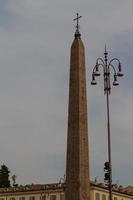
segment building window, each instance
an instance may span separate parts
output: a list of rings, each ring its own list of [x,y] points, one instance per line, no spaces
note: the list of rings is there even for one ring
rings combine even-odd
[[[30,195],[29,200],[35,200],[35,196],[31,196]]]
[[[100,196],[99,193],[96,193],[95,196],[95,200],[100,200]]]
[[[104,194],[102,194],[102,200],[106,200],[106,195]]]
[[[55,194],[51,194],[50,196],[50,200],[56,200],[56,195]]]
[[[19,200],[25,200],[25,197],[19,197]]]
[[[9,199],[11,200],[15,200],[15,198],[13,197],[11,198]]]
[[[114,197],[114,200],[117,200],[117,197]]]
[[[60,200],[65,200],[65,195],[66,194],[62,193],[60,195]]]
[[[41,193],[40,200],[46,200],[46,195],[43,193]]]

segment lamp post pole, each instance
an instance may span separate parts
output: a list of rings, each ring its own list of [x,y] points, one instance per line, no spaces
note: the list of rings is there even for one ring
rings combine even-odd
[[[114,77],[113,86],[118,86],[119,84],[117,80],[117,77],[122,77],[123,75],[121,67],[121,65],[120,61],[116,58],[111,59],[108,63],[108,54],[105,46],[104,61],[102,58],[98,58],[96,61],[96,64],[94,68],[93,67],[92,79],[91,83],[92,85],[96,85],[97,83],[95,79],[96,76],[100,76],[99,68],[101,67],[103,68],[104,82],[104,94],[106,95],[107,109],[107,127],[108,145],[108,162],[106,162],[108,171],[108,177],[105,177],[106,181],[108,182],[109,194],[109,200],[112,200],[112,169],[111,152],[111,143],[110,126],[110,121],[109,104],[109,96],[111,92],[111,88],[110,79],[111,71],[110,69],[112,68],[114,73]]]

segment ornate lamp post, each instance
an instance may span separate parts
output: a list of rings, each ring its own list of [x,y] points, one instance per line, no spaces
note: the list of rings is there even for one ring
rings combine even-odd
[[[111,145],[110,128],[110,122],[109,105],[109,96],[111,93],[111,86],[110,82],[111,68],[113,69],[113,78],[114,76],[113,86],[118,86],[119,84],[117,80],[117,77],[122,77],[123,75],[120,61],[116,58],[114,58],[109,61],[108,60],[108,54],[105,46],[104,61],[102,58],[98,58],[96,61],[96,64],[93,70],[92,77],[91,85],[96,85],[97,83],[95,79],[95,77],[100,76],[99,68],[101,67],[103,68],[104,84],[104,94],[106,95],[107,103],[107,126],[108,144],[108,162],[105,163],[105,167],[108,166],[108,177],[105,177],[106,180],[108,180],[109,194],[109,200],[112,200],[112,170],[111,153]]]

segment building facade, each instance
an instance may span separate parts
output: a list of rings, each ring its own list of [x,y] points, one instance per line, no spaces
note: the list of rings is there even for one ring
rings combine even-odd
[[[65,200],[65,184],[63,183],[58,183],[56,184],[34,185],[30,185],[15,187],[5,188],[1,188],[0,191],[0,200]],[[107,187],[103,186],[103,185],[91,183],[90,190],[90,199],[93,200],[107,200],[109,199],[109,195]],[[133,193],[121,192],[125,190],[124,189],[118,190],[117,188],[117,190],[113,190],[113,200],[133,200]]]

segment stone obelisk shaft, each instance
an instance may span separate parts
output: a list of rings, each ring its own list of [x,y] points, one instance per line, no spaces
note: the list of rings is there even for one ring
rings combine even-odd
[[[75,33],[75,38],[73,42],[71,47],[70,70],[69,94],[69,103],[68,120],[68,124],[67,147],[67,152],[66,175],[66,190],[65,194],[66,200],[90,200],[89,167],[88,144],[88,138],[87,115],[87,108],[86,85],[85,62],[85,52],[83,43],[80,37],[80,32]]]

